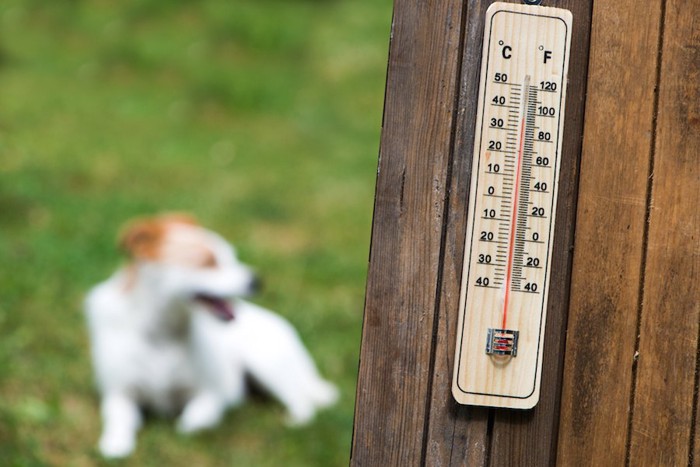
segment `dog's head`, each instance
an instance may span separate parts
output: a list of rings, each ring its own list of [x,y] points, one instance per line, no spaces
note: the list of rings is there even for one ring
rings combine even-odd
[[[257,288],[257,279],[251,269],[238,260],[234,248],[220,236],[202,227],[190,216],[179,214],[166,214],[158,216],[137,219],[128,223],[122,231],[119,242],[121,247],[132,261],[131,282],[141,281],[149,291],[165,300],[191,300],[202,304],[218,318],[229,321],[235,317],[229,300],[234,297],[249,295]]]

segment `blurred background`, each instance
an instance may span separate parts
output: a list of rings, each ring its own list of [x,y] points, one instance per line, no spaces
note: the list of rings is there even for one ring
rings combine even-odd
[[[322,413],[311,426],[294,430],[283,427],[283,411],[277,403],[258,397],[228,415],[220,429],[188,439],[177,435],[170,420],[150,420],[140,434],[137,451],[124,465],[160,465],[321,466],[348,465],[363,302],[392,5],[390,0],[70,0],[2,0],[0,12],[0,465],[92,465],[102,463],[95,449],[100,425],[81,303],[86,289],[109,276],[122,260],[113,243],[120,225],[131,217],[168,210],[188,211],[235,243],[243,260],[255,266],[267,285],[255,301],[284,315],[296,326],[325,376],[341,387],[341,403]]]

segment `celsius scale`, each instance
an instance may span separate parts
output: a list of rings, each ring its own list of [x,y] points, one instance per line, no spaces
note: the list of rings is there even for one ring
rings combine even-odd
[[[473,405],[525,409],[533,408],[539,399],[544,337],[560,166],[572,18],[569,10],[498,2],[491,5],[486,15],[465,248],[454,373],[452,392],[458,403]]]

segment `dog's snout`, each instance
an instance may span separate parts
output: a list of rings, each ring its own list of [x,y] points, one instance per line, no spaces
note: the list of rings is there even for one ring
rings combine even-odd
[[[257,275],[253,275],[250,282],[248,289],[251,294],[257,293],[262,289],[262,285],[263,285],[262,281]]]

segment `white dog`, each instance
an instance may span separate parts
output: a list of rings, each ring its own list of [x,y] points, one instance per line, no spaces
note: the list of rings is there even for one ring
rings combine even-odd
[[[107,457],[123,457],[132,452],[142,420],[141,409],[148,408],[162,414],[180,414],[176,424],[179,432],[188,433],[216,426],[227,408],[241,403],[245,394],[245,374],[250,376],[287,408],[289,424],[303,424],[311,420],[317,409],[333,404],[337,398],[337,388],[320,377],[312,360],[292,326],[280,316],[238,298],[253,291],[256,281],[252,271],[237,260],[234,249],[220,236],[199,226],[191,218],[180,215],[164,215],[132,222],[122,234],[121,242],[131,261],[106,281],[93,288],[85,301],[92,348],[92,358],[100,393],[103,430],[99,443],[100,452]]]

